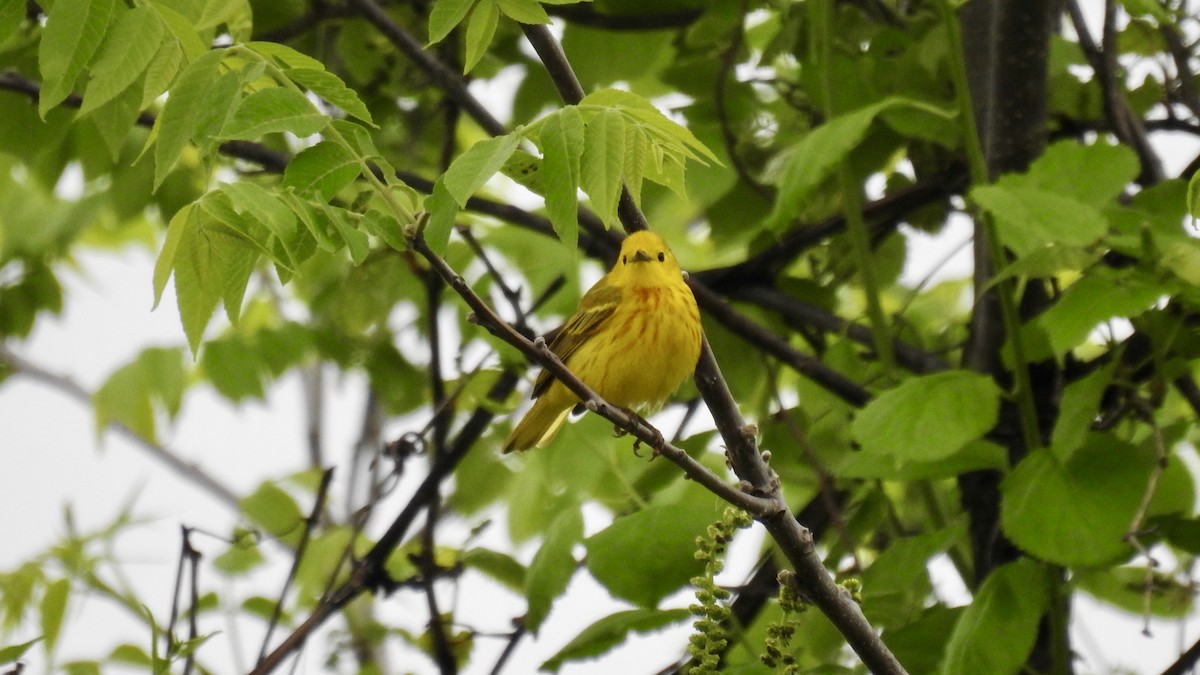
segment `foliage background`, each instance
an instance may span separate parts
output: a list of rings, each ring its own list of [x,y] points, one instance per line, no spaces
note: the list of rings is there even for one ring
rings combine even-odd
[[[58,2],[0,4],[4,42],[0,312],[5,370],[6,509],[42,526],[62,495],[100,483],[130,507],[82,494],[48,546],[3,563],[5,656],[73,672],[172,664],[247,670],[304,532],[312,534],[271,646],[321,608],[329,579],[349,584],[343,553],[354,536],[359,556],[410,501],[429,463],[444,455],[473,411],[509,413],[520,394],[484,401],[504,366],[523,373],[521,355],[467,320],[463,304],[405,244],[403,227],[428,211],[430,243],[510,320],[517,317],[503,287],[521,288],[520,307],[564,278],[530,323],[549,330],[602,268],[574,251],[604,259],[619,226],[637,219],[628,202],[617,213],[620,180],[714,299],[704,300],[709,340],[742,413],[755,422],[789,505],[816,534],[829,570],[861,587],[864,614],[910,672],[1068,671],[1072,644],[1070,597],[1088,595],[1173,629],[1191,612],[1191,558],[1197,547],[1190,443],[1196,408],[1192,327],[1198,248],[1185,227],[1197,127],[1193,13],[1186,3],[971,3],[960,11],[967,48],[960,63],[939,2],[717,3],[546,5],[521,0],[423,3]],[[686,624],[694,538],[721,514],[717,502],[664,460],[637,459],[591,415],[549,450],[502,460],[493,452],[511,420],[491,421],[435,502],[433,527],[407,533],[398,556],[385,550],[391,597],[357,598],[308,647],[307,658],[349,671],[491,669],[506,641],[546,658],[592,621],[608,616],[619,643],[627,630]],[[967,276],[901,284],[900,273],[923,233],[970,229],[958,209],[977,215],[974,255],[986,295],[976,303]],[[738,540],[743,563],[724,577],[746,609],[788,563],[757,526]],[[561,114],[558,95],[531,48],[547,10],[556,15],[566,56],[591,98]],[[863,668],[819,610],[798,615],[800,638],[785,648],[805,667]],[[699,407],[677,444],[718,473],[728,444],[737,469],[761,469]],[[187,593],[171,622],[178,525],[199,553],[197,629],[190,629]],[[726,666],[757,673],[763,633],[781,609],[767,600],[725,654]],[[680,630],[632,644],[637,670],[655,670],[684,655]],[[515,86],[511,121],[489,119],[503,104],[494,96],[468,97],[457,76],[464,69],[494,92]],[[635,98],[603,89],[617,82],[688,123],[688,134]],[[969,81],[983,144],[974,144],[959,91]],[[58,458],[43,490],[26,462],[34,453]],[[162,294],[172,273],[181,316],[167,299],[146,321],[151,288]],[[1070,13],[1091,13],[1095,43],[1073,33]],[[112,438],[109,451],[83,461],[93,429]],[[74,639],[100,627],[111,641],[81,651]],[[655,419],[668,437],[684,416],[679,404]],[[306,531],[304,514],[327,497],[324,521]],[[262,399],[286,417],[255,426]],[[499,169],[542,199],[488,178]],[[185,483],[166,483],[148,466],[172,467]],[[94,310],[55,326],[63,305]],[[579,186],[598,217],[573,211]],[[338,466],[329,490],[318,488],[322,466]],[[111,361],[97,361],[92,346],[115,342]],[[181,490],[200,490],[208,501],[185,507]],[[113,291],[137,301],[93,306]],[[52,448],[47,425],[73,434]],[[698,405],[697,389],[687,384],[678,399]],[[489,272],[465,233],[485,246]],[[511,631],[516,616],[539,635]],[[429,622],[431,605],[454,620]],[[1150,547],[1157,569],[1130,543]],[[586,650],[608,649],[593,633]]]

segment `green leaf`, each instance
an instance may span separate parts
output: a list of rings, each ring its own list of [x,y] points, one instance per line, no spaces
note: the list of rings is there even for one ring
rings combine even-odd
[[[75,660],[63,664],[62,669],[65,675],[104,675],[99,662],[94,660]],[[148,670],[152,665],[150,659],[146,659],[143,664]]]
[[[128,364],[112,374],[93,396],[98,436],[111,423],[120,423],[143,439],[152,442],[156,440],[154,412],[143,374],[136,364]]]
[[[1173,273],[1176,277],[1193,286],[1200,286],[1200,246],[1194,239],[1186,238],[1164,244],[1158,261],[1159,265]]]
[[[515,133],[505,135],[478,142],[455,160],[439,180],[459,207],[464,207],[468,199],[489,179],[500,170],[516,149],[520,141],[520,135]]]
[[[309,90],[332,105],[336,106],[347,114],[373,125],[373,121],[369,110],[356,93],[347,87],[343,80],[333,73],[323,69],[301,68],[293,68],[284,71],[285,75],[297,84]]]
[[[610,526],[587,539],[587,566],[592,575],[614,595],[643,607],[652,607],[668,595],[689,583],[690,579],[703,571],[703,563],[695,558],[695,539],[704,533],[708,525],[720,516],[710,497],[702,496],[684,503],[655,506],[616,519]]]
[[[237,534],[227,550],[213,560],[213,565],[218,572],[227,576],[239,576],[247,573],[260,566],[265,560],[258,546],[256,538],[252,533],[243,531]]]
[[[243,45],[256,53],[266,57],[281,67],[287,69],[295,68],[297,69],[324,70],[325,66],[322,62],[295,49],[279,42],[258,41],[252,41]]]
[[[458,204],[445,186],[443,173],[433,184],[433,194],[425,198],[425,209],[430,216],[425,228],[425,241],[433,252],[440,256],[445,255],[446,247],[450,245],[450,232],[454,227],[454,222],[458,214]]]
[[[1130,14],[1134,16],[1152,16],[1162,25],[1171,25],[1175,21],[1170,12],[1156,0],[1122,0],[1121,3]]]
[[[195,123],[200,111],[204,109],[209,87],[217,77],[219,65],[224,56],[224,50],[217,49],[208,52],[191,63],[180,76],[178,81],[172,89],[161,114],[157,119],[155,129],[158,134],[152,134],[149,142],[155,142],[155,172],[154,189],[157,190],[187,144],[192,139]]]
[[[1001,521],[1005,534],[1016,544],[1030,554],[1053,563],[1069,566],[1088,566],[1108,563],[1132,552],[1124,537],[1144,492],[1155,460],[1152,452],[1105,435],[1093,433],[1063,462],[1050,450],[1036,450],[1021,461],[1003,483]]]
[[[949,636],[965,608],[950,608],[939,604],[935,604],[915,614],[916,619],[898,629],[886,631],[886,643],[896,657],[909,673],[937,673]]]
[[[304,95],[287,88],[277,87],[259,91],[246,96],[223,131],[224,138],[253,140],[267,134],[289,132],[301,138],[320,132],[327,125],[329,118],[318,111]]]
[[[669,145],[693,157],[702,158],[715,164],[720,164],[718,157],[688,129],[666,116],[644,97],[619,89],[608,88],[595,91],[584,97],[579,104],[580,108],[595,107],[616,109],[626,114],[641,127],[663,141],[670,141]]]
[[[167,29],[153,10],[143,6],[136,6],[128,11],[120,12],[118,17],[90,71],[91,75],[79,114],[84,115],[112,100],[134,84],[151,63],[163,44],[172,44],[162,42]]]
[[[52,654],[56,646],[58,637],[64,621],[68,598],[71,590],[71,584],[70,579],[63,578],[48,584],[43,593],[40,609],[40,627],[45,641],[44,647],[47,654]]]
[[[446,37],[450,31],[462,21],[476,0],[438,0],[430,11],[428,25],[429,45],[436,44]]]
[[[284,172],[283,186],[293,188],[299,193],[316,192],[327,202],[333,199],[339,191],[357,178],[361,170],[357,159],[343,145],[330,141],[323,141],[305,149],[289,162]]]
[[[463,553],[460,560],[464,567],[476,570],[500,583],[510,590],[519,593],[525,593],[527,570],[522,564],[510,555],[489,549],[481,548],[473,548]]]
[[[623,180],[634,202],[640,207],[642,189],[646,173],[647,164],[651,154],[650,150],[651,142],[646,131],[641,127],[634,125],[626,125],[625,132],[623,172]],[[669,175],[664,172],[655,172],[652,178],[671,189],[682,198],[686,199],[686,188],[680,179],[676,185],[670,182],[661,182]]]
[[[1003,280],[1011,278],[1048,278],[1067,272],[1081,271],[1089,267],[1100,257],[1100,253],[1079,247],[1052,244],[1036,249],[1014,260],[988,282],[989,289]]]
[[[933,588],[928,567],[929,559],[937,554],[945,552],[955,541],[965,539],[965,525],[961,521],[948,527],[919,535],[895,539],[879,556],[862,575],[863,594],[863,607],[872,625],[888,628],[906,623],[915,610],[922,609]]]
[[[499,16],[499,9],[495,0],[479,0],[472,11],[468,23],[466,37],[464,67],[464,74],[468,73],[476,66],[491,44],[498,24]]]
[[[1133,615],[1141,615],[1148,610],[1151,616],[1170,619],[1184,619],[1191,613],[1194,606],[1193,591],[1181,580],[1157,570],[1147,570],[1143,567],[1128,566],[1087,570],[1072,575],[1072,582],[1075,587],[1099,600],[1119,608]],[[1152,585],[1146,588],[1147,580]]]
[[[1200,172],[1194,173],[1188,182],[1187,197],[1186,201],[1187,207],[1187,211],[1191,216],[1194,224],[1197,219],[1200,219]]]
[[[184,221],[174,261],[175,288],[182,322],[193,354],[197,352],[205,329],[219,302],[224,301],[228,313],[235,315],[250,275],[260,255],[258,251],[245,244],[243,239],[216,220],[193,209],[193,216]]]
[[[617,206],[622,186],[622,177],[624,165],[625,119],[619,112],[612,110],[603,110],[592,118],[585,127],[584,144],[581,161],[580,185],[588,195],[594,210],[609,227],[617,221]]]
[[[1000,391],[991,379],[981,374],[964,371],[949,371],[910,379],[872,400],[857,416],[852,425],[852,432],[862,446],[862,453],[882,458],[889,458],[897,468],[911,462],[931,462],[950,457],[970,442],[980,438],[995,425],[998,416]]]
[[[206,376],[220,394],[232,401],[239,402],[248,398],[263,399],[265,394],[263,369],[261,357],[248,345],[242,340],[236,337],[211,340],[205,344],[201,357],[201,366]]]
[[[299,227],[295,216],[289,208],[278,200],[274,194],[256,183],[244,181],[223,184],[220,188],[220,192],[228,196],[232,206],[240,216],[252,218],[265,227],[283,248],[286,255],[285,260],[271,247],[267,252],[279,263],[290,269],[294,269],[301,260],[297,248],[297,238],[302,231]]]
[[[499,10],[506,16],[524,24],[550,24],[550,19],[538,0],[496,0]]]
[[[380,239],[389,246],[398,251],[407,251],[407,245],[400,225],[394,216],[375,209],[369,209],[360,220],[360,229]]]
[[[26,17],[26,6],[18,0],[4,0],[0,5],[0,42],[6,41],[14,34],[24,21]]]
[[[1066,386],[1063,391],[1058,415],[1052,435],[1051,444],[1055,455],[1061,459],[1069,458],[1070,454],[1083,444],[1098,415],[1100,405],[1105,389],[1109,386],[1116,364],[1116,360],[1104,367],[1099,368],[1087,376]]]
[[[605,653],[625,641],[630,633],[648,633],[672,624],[682,622],[692,618],[688,609],[632,609],[618,612],[598,620],[587,627],[558,652],[540,666],[540,670],[558,672],[565,662],[592,658]]]
[[[518,148],[509,158],[501,169],[501,173],[523,187],[538,194],[544,194],[546,188],[543,184],[542,159],[530,153]]]
[[[1026,173],[1002,177],[1000,182],[1049,191],[1091,206],[1099,206],[1116,198],[1138,175],[1140,166],[1135,152],[1126,145],[1098,142],[1087,146],[1072,140],[1064,140],[1049,146],[1040,158],[1034,161]]]
[[[1009,468],[1007,451],[1002,446],[980,439],[968,443],[948,456],[930,461],[910,461],[897,466],[891,456],[859,452],[847,453],[841,461],[831,467],[835,476],[847,478],[860,478],[899,481],[925,480],[954,477],[966,472],[987,469],[1005,471]]]
[[[123,150],[125,138],[134,127],[139,111],[137,106],[142,93],[136,88],[131,87],[113,99],[91,112],[90,120],[95,126],[109,152],[110,157],[116,162]]]
[[[776,182],[780,190],[775,205],[768,221],[776,229],[785,224],[798,213],[816,189],[832,176],[834,171],[849,154],[862,143],[876,118],[881,113],[892,108],[908,108],[948,119],[951,114],[917,100],[893,97],[833,118],[813,130],[785,155]]]
[[[1098,208],[1058,193],[1012,183],[1003,178],[994,184],[975,187],[970,192],[970,199],[991,213],[995,218],[997,230],[1003,243],[1022,256],[1037,249],[1055,244],[1081,247],[1091,245],[1107,231],[1108,221]]]
[[[23,657],[28,650],[44,638],[38,637],[26,642],[14,645],[10,645],[0,648],[0,665],[16,662]]]
[[[7,632],[11,631],[21,624],[30,608],[33,601],[35,589],[46,583],[46,576],[41,564],[36,561],[27,561],[9,572],[0,573],[0,615],[3,619],[3,630]]]
[[[57,0],[49,13],[43,30],[38,52],[39,63],[43,85],[39,97],[38,108],[40,116],[45,119],[47,112],[63,101],[75,86],[76,81],[99,47],[107,31],[110,18],[116,5],[116,0]]]
[[[325,205],[321,205],[321,209],[327,216],[341,238],[345,242],[353,263],[358,266],[363,263],[370,251],[370,243],[367,234],[358,229],[350,220],[350,213],[344,209],[340,209]]]
[[[246,517],[262,527],[273,536],[279,539],[287,546],[295,546],[302,534],[305,518],[295,500],[286,492],[273,482],[263,482],[254,493],[240,500],[239,504]]]
[[[154,295],[154,309],[160,303],[162,294],[174,268],[179,242],[188,226],[188,222],[193,216],[194,205],[190,203],[179,209],[172,218],[168,226],[167,234],[156,261],[153,277]]]
[[[155,403],[160,404],[165,412],[172,417],[178,413],[181,405],[185,379],[181,354],[175,349],[149,348],[140,353],[137,359],[113,372],[93,396],[97,429],[100,434],[109,423],[121,423],[142,438],[151,442],[156,441]]]
[[[192,136],[194,141],[204,154],[211,154],[215,149],[215,145],[241,102],[243,95],[243,72],[231,70],[220,75],[209,85],[205,99],[205,107],[198,115],[194,122]]]
[[[1093,329],[1103,322],[1116,317],[1133,317],[1148,309],[1162,296],[1169,293],[1171,289],[1158,280],[1124,270],[1107,270],[1103,268],[1096,268],[1069,287],[1054,305],[1031,321],[1023,330],[1041,332],[1045,337],[1051,354],[1043,353],[1033,346],[1027,356],[1031,360],[1038,360],[1063,354],[1084,342]],[[1033,340],[1026,340],[1027,344],[1036,345]]]
[[[541,174],[547,213],[568,250],[575,250],[578,238],[578,190],[581,180],[581,159],[585,144],[584,121],[575,107],[567,107],[546,119],[540,130],[539,138],[544,158]]]
[[[998,567],[987,578],[971,603],[961,615],[950,637],[941,671],[946,675],[956,675],[964,673],[987,673],[996,675],[1019,672],[1033,646],[1042,616],[1050,602],[1052,591],[1050,573],[1037,562],[1027,558]]]
[[[571,550],[582,539],[583,527],[582,518],[578,509],[566,509],[559,513],[547,532],[542,545],[530,565],[525,578],[525,592],[528,602],[525,625],[535,635],[549,612],[554,599],[564,592],[578,565]]]
[[[182,50],[185,61],[189,64],[197,60],[210,51],[210,46],[200,39],[196,26],[186,17],[165,3],[169,0],[154,0],[150,5],[171,33],[177,46]]]

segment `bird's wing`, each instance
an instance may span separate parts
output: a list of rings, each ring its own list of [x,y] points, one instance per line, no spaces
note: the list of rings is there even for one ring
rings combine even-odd
[[[550,344],[551,349],[559,359],[565,363],[578,348],[598,333],[603,324],[614,314],[622,295],[621,289],[608,283],[602,279],[584,295],[577,310],[557,332]],[[549,387],[553,379],[549,371],[543,370],[536,381],[532,394],[533,399],[541,396]]]

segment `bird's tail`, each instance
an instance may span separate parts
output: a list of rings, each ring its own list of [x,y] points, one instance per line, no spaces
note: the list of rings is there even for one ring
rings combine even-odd
[[[504,442],[501,452],[523,451],[535,446],[544,447],[553,440],[563,425],[572,407],[570,401],[561,401],[559,396],[555,396],[554,387],[537,399],[532,407],[519,422]]]

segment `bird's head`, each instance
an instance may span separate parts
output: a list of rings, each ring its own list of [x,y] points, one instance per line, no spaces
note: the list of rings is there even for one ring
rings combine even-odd
[[[667,243],[656,233],[649,231],[639,231],[630,235],[623,241],[619,255],[610,276],[631,285],[648,286],[677,281],[681,278],[681,269]]]

